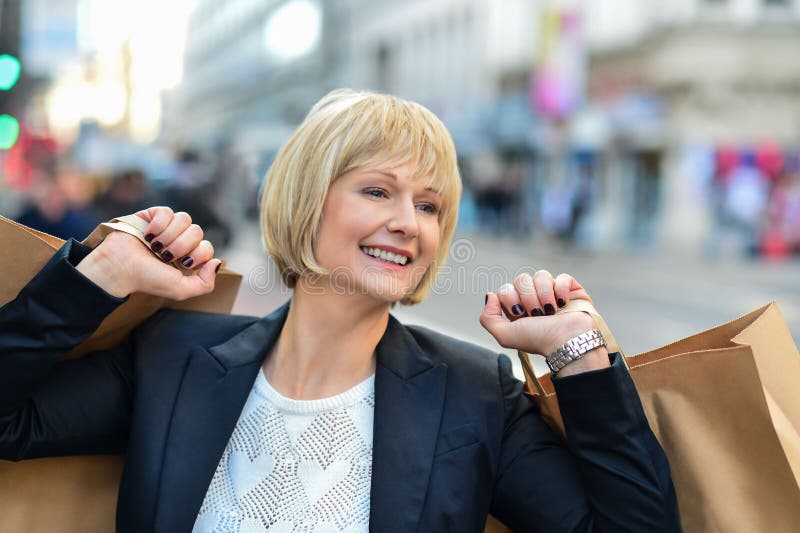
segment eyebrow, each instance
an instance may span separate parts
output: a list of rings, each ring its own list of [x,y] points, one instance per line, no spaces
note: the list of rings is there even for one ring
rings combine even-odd
[[[393,180],[397,181],[398,179],[397,175],[391,172],[383,170],[379,170],[370,170],[370,172],[381,174],[393,179]],[[430,187],[426,187],[425,190],[433,193],[437,195],[441,196],[441,193]]]

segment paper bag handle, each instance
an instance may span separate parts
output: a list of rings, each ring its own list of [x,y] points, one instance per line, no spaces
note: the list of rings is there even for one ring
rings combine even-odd
[[[129,234],[135,237],[139,240],[157,257],[163,261],[162,257],[152,249],[151,243],[146,240],[144,234],[149,223],[135,214],[117,217],[108,222],[99,224],[82,242],[93,249],[102,242],[108,235],[114,231],[121,231]],[[176,257],[175,262],[169,263],[186,273],[193,273],[193,270],[184,268],[177,263],[178,259]],[[226,261],[223,261],[220,272],[230,272],[225,267]]]

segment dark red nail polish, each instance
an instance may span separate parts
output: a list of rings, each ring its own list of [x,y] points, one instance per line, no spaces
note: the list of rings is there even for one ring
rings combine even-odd
[[[557,303],[559,307],[564,307],[566,304],[565,300],[562,298],[558,298]]]
[[[549,304],[549,303],[544,305],[544,310],[546,315],[554,315],[555,313],[555,309],[552,304]]]
[[[216,272],[218,272],[222,264],[223,263],[219,263],[216,268],[215,271]]]
[[[166,251],[162,253],[161,256],[164,260],[168,262],[172,261],[174,257],[172,253],[170,251]]]
[[[187,268],[191,267],[193,263],[193,259],[191,257],[187,256],[188,257],[185,257],[180,261],[183,266]]]
[[[488,301],[488,292],[485,296],[484,306],[485,305],[486,305]]]
[[[535,317],[543,316],[544,314],[544,312],[539,308],[534,308],[531,312],[531,314]]]
[[[145,240],[148,242],[152,241],[152,240],[155,236],[154,234],[150,233],[149,233],[145,236]]]
[[[160,241],[156,241],[151,243],[151,249],[157,253],[161,251],[163,247],[163,243],[160,242]]]
[[[520,304],[516,304],[512,307],[511,311],[515,316],[520,315],[523,313],[523,309]]]

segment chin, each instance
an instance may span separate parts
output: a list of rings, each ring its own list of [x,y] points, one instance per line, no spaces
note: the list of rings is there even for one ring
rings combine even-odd
[[[390,304],[397,303],[412,293],[412,288],[406,288],[401,290],[395,287],[388,288],[380,286],[369,286],[367,287],[363,287],[361,292],[374,300]]]

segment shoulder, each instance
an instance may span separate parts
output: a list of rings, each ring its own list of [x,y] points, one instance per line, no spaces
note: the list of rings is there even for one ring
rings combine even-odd
[[[136,333],[138,340],[146,344],[150,342],[158,342],[162,344],[170,341],[179,343],[189,341],[193,344],[205,346],[212,346],[224,341],[260,319],[256,316],[235,315],[168,309],[161,309],[149,318],[138,327]]]
[[[496,384],[498,376],[498,365],[508,361],[507,356],[469,342],[417,325],[404,325],[404,327],[430,359],[436,363],[445,364],[450,369],[469,378],[481,377],[485,379],[491,379]]]

